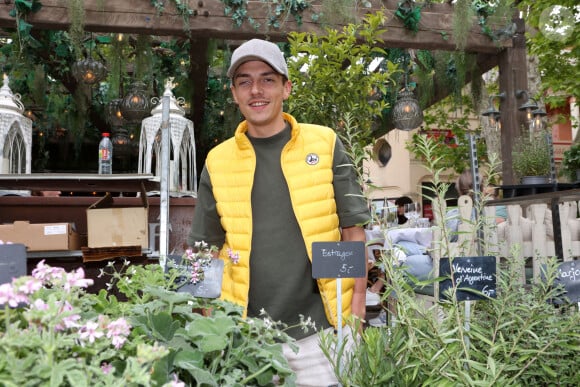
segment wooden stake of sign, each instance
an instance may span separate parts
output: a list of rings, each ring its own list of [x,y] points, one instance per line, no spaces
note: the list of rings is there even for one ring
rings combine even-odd
[[[337,303],[336,307],[337,313],[337,349],[341,348],[343,339],[342,322],[342,278],[364,278],[366,275],[366,266],[365,243],[361,241],[352,241],[348,242],[314,242],[312,245],[312,277],[316,279],[321,278],[336,278]],[[338,374],[342,374],[342,365],[339,361],[338,366]]]

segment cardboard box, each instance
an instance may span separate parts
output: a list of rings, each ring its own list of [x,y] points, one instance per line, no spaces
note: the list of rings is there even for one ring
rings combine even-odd
[[[141,195],[142,203],[142,207],[115,207],[114,198],[108,193],[96,203],[90,206],[87,210],[88,247],[93,248],[131,246],[135,246],[139,245],[143,248],[149,248],[148,231],[148,212],[149,208],[146,194],[142,191]]]
[[[26,245],[29,251],[47,251],[70,250],[80,250],[81,245],[79,235],[74,229],[74,225],[70,223],[58,223],[32,224],[27,221],[16,221],[12,224],[4,224],[0,225],[0,239],[5,242],[20,243]]]

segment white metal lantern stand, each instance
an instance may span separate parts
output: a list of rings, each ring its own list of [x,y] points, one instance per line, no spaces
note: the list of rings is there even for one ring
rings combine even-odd
[[[9,81],[8,77],[4,74],[3,85],[0,89],[0,173],[5,174],[31,174],[32,138],[32,123],[31,119],[23,115],[24,107],[20,100],[20,95],[13,94],[8,85]]]
[[[172,92],[172,81],[167,81],[163,97],[169,97],[170,104],[169,109],[169,117],[171,144],[169,180],[169,189],[172,193],[196,195],[197,190],[196,154],[193,122],[185,117],[185,110],[179,105],[184,98],[176,99]],[[162,176],[161,155],[161,133],[160,129],[162,124],[162,105],[158,98],[152,98],[153,103],[157,105],[151,112],[152,116],[144,119],[142,123],[139,147],[139,162],[138,173],[152,173],[158,177]],[[155,167],[153,173],[152,168],[153,161],[155,161]]]

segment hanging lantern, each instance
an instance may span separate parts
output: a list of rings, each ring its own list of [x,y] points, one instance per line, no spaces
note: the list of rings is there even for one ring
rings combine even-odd
[[[412,91],[411,91],[406,88],[399,93],[398,98],[393,108],[392,117],[393,126],[397,129],[407,131],[415,129],[420,126],[423,121],[423,113],[418,102],[415,98]]]
[[[25,173],[30,175],[31,171],[32,145],[32,120],[24,114],[25,108],[20,99],[20,95],[12,93],[9,84],[8,76],[4,74],[2,87],[0,89],[0,173],[19,174]]]
[[[122,99],[118,98],[119,99],[114,99],[109,102],[106,107],[106,119],[107,123],[113,127],[119,127],[123,125],[125,121],[121,111],[121,106]]]
[[[91,85],[96,84],[100,82],[106,78],[108,71],[104,65],[101,62],[93,60],[92,58],[88,58],[75,62],[72,66],[72,73],[76,80],[80,83]]]
[[[112,140],[113,144],[117,146],[122,146],[129,145],[130,141],[131,141],[130,136],[128,130],[120,126],[115,128],[112,131],[112,136],[113,134]]]
[[[145,91],[145,84],[142,82],[134,82],[129,92],[122,100],[120,104],[120,110],[123,117],[126,120],[130,123],[139,123],[150,114],[150,103]]]

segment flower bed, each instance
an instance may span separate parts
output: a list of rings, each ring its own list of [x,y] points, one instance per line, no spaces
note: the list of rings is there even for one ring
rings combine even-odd
[[[283,332],[284,328],[267,319],[242,318],[241,308],[226,302],[196,298],[187,293],[177,293],[172,284],[182,273],[173,272],[164,273],[159,265],[130,266],[127,261],[118,272],[112,262],[100,274],[110,276],[109,289],[116,288],[128,299],[122,302],[102,289],[99,294],[89,294],[84,290],[94,281],[85,277],[82,268],[68,273],[62,268],[49,266],[42,260],[30,275],[16,278],[11,282],[0,285],[0,311],[4,318],[0,325],[0,385],[110,386],[114,385],[171,386],[197,385],[224,386],[268,385],[276,377],[287,385],[294,385],[294,376],[282,353],[281,344],[293,340]]]

